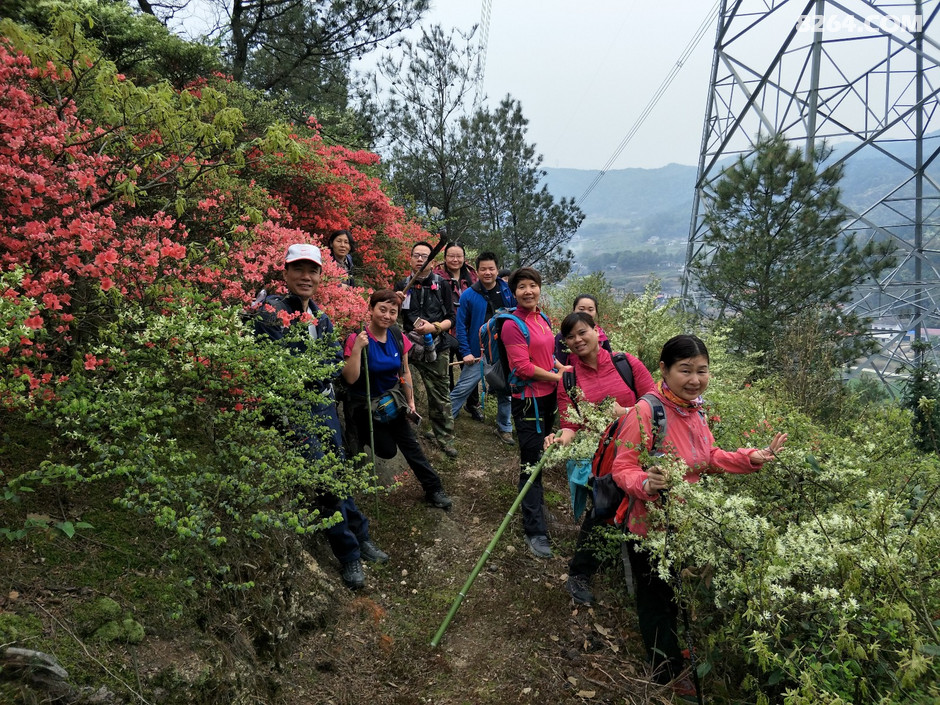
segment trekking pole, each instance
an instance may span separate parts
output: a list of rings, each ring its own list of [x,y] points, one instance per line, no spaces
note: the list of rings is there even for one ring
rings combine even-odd
[[[431,647],[436,647],[467,594],[474,581],[489,557],[525,496],[531,487],[546,461],[552,453],[555,448],[554,444],[546,450],[537,464],[530,469],[530,476],[506,514],[496,533],[487,546],[453,603],[446,617],[430,643]]]
[[[693,642],[688,608],[683,599],[683,591],[682,570],[680,565],[676,573],[676,595],[683,618],[683,624],[686,636],[693,681],[698,705],[705,705],[698,676],[696,656]],[[666,523],[666,546],[664,546],[664,555],[668,544],[668,540],[673,531],[669,515],[668,503],[669,497],[667,490],[659,490],[659,494],[662,499]]]
[[[370,444],[370,449],[374,481],[375,499],[375,519],[379,520],[378,480],[376,466],[374,444],[374,423],[371,408],[371,388],[369,372],[368,355],[368,343],[363,350],[363,356],[364,366],[367,404],[366,409],[367,410]],[[363,324],[360,330],[366,330]]]

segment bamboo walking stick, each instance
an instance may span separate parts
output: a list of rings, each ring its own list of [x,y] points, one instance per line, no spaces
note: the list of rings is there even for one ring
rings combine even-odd
[[[474,581],[489,557],[525,496],[531,487],[546,461],[550,457],[555,446],[549,446],[536,465],[531,468],[529,477],[505,516],[496,533],[487,546],[452,605],[439,629],[430,643],[431,647],[436,647],[467,594]]]

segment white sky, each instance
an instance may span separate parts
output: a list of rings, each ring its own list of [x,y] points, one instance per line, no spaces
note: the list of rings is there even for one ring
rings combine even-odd
[[[670,71],[714,4],[712,0],[671,0],[667,3],[633,0],[492,0],[484,88],[492,108],[508,93],[520,101],[529,125],[528,139],[544,157],[543,166],[602,170]],[[697,164],[716,26],[712,25],[654,110],[611,168],[641,167],[654,168],[670,163]],[[422,23],[467,29],[481,22],[483,0],[434,0]],[[209,0],[195,0],[187,14],[176,21],[195,36],[210,25],[215,8]],[[372,67],[381,49],[361,62],[361,67]]]
[[[714,3],[709,0],[672,0],[667,3],[627,0],[492,0],[484,88],[492,107],[508,93],[520,101],[529,125],[528,138],[544,157],[543,166],[602,169],[664,80]],[[611,168],[641,167],[654,168],[670,163],[697,164],[715,33],[715,26],[711,27],[645,123]],[[436,0],[423,22],[464,29],[480,22],[483,1]]]

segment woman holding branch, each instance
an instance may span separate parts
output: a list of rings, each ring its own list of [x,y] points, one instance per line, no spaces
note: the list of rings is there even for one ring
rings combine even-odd
[[[634,406],[639,398],[655,389],[653,377],[638,358],[624,353],[612,354],[601,345],[599,330],[592,316],[584,312],[573,312],[562,321],[560,336],[570,354],[567,358],[572,367],[570,391],[565,383],[557,385],[557,401],[561,424],[560,432],[547,435],[543,445],[546,449],[553,443],[568,445],[573,441],[577,432],[583,429],[580,408],[573,405],[571,395],[575,397],[574,403],[581,402],[598,405],[610,396],[613,400],[612,412],[617,416],[621,416]],[[585,517],[580,530],[575,554],[569,565],[569,575],[566,586],[575,603],[591,605],[594,599],[589,582],[601,563],[590,541],[595,529],[604,527],[608,522],[595,519],[593,512],[588,512]]]
[[[703,473],[751,473],[773,460],[788,438],[785,433],[777,433],[766,448],[741,448],[735,451],[725,451],[716,447],[703,410],[702,396],[709,384],[709,356],[705,344],[694,335],[679,335],[667,341],[662,350],[659,365],[663,380],[653,395],[665,417],[654,423],[653,405],[642,398],[627,416],[617,437],[621,446],[613,462],[612,473],[615,482],[627,494],[617,511],[616,521],[634,535],[645,536],[648,530],[647,519],[650,505],[667,503],[668,478],[665,470],[657,465],[643,467],[640,454],[665,455],[679,459],[688,467],[683,481],[696,484]],[[678,607],[673,586],[659,575],[649,553],[639,542],[627,541],[627,548],[633,573],[637,582],[637,607],[640,630],[658,681],[671,684],[677,695],[696,695],[696,689],[686,672],[677,636]]]

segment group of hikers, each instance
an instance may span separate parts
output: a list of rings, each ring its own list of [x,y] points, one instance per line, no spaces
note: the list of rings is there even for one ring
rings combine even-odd
[[[400,452],[418,480],[431,507],[449,510],[453,504],[415,434],[418,421],[411,370],[418,370],[427,393],[428,439],[436,442],[447,456],[457,457],[453,422],[461,409],[483,422],[478,390],[483,373],[480,329],[498,313],[513,312],[501,322],[500,337],[514,385],[495,392],[497,416],[494,432],[502,443],[519,446],[519,490],[532,478],[529,470],[552,444],[569,444],[584,427],[578,404],[598,404],[612,397],[617,451],[609,474],[624,496],[611,519],[586,512],[565,584],[575,604],[591,605],[594,600],[589,581],[600,565],[592,536],[612,523],[636,535],[646,535],[648,506],[666,501],[667,476],[659,466],[642,465],[641,456],[668,453],[688,465],[685,481],[696,483],[702,473],[751,473],[774,459],[787,437],[778,432],[766,448],[717,449],[703,410],[702,395],[709,383],[709,356],[705,344],[694,335],[679,335],[666,342],[660,356],[658,385],[638,357],[614,349],[596,321],[597,300],[588,293],[577,297],[557,336],[548,317],[541,311],[542,278],[531,266],[500,273],[497,254],[482,251],[470,267],[461,244],[446,245],[443,266],[434,268],[431,245],[422,241],[412,246],[410,274],[390,288],[372,292],[364,328],[336,345],[337,362],[343,355],[341,401],[345,424],[341,424],[331,381],[322,382],[325,402],[310,405],[310,427],[291,427],[305,458],[316,461],[328,451],[344,453],[343,425],[349,452],[357,453],[368,443],[376,456],[388,459]],[[672,584],[660,576],[641,542],[625,542],[635,582],[639,626],[656,680],[670,684],[678,695],[695,695],[677,638],[678,605]],[[333,336],[333,324],[315,301],[322,271],[322,250],[311,244],[290,245],[284,260],[284,282],[290,294],[265,296],[255,307],[255,332],[282,341],[288,331],[279,312],[309,314],[304,325],[312,338]],[[368,520],[350,497],[323,496],[318,501],[323,512],[341,514],[343,520],[324,530],[346,585],[355,590],[365,585],[362,561],[385,563],[390,557],[371,540]],[[553,557],[543,501],[542,475],[537,473],[520,505],[526,546],[535,557],[546,559]],[[353,284],[352,235],[344,229],[330,234],[328,254],[347,271],[347,284]],[[314,427],[327,427],[332,448],[324,449]],[[450,374],[460,368],[456,381]]]

